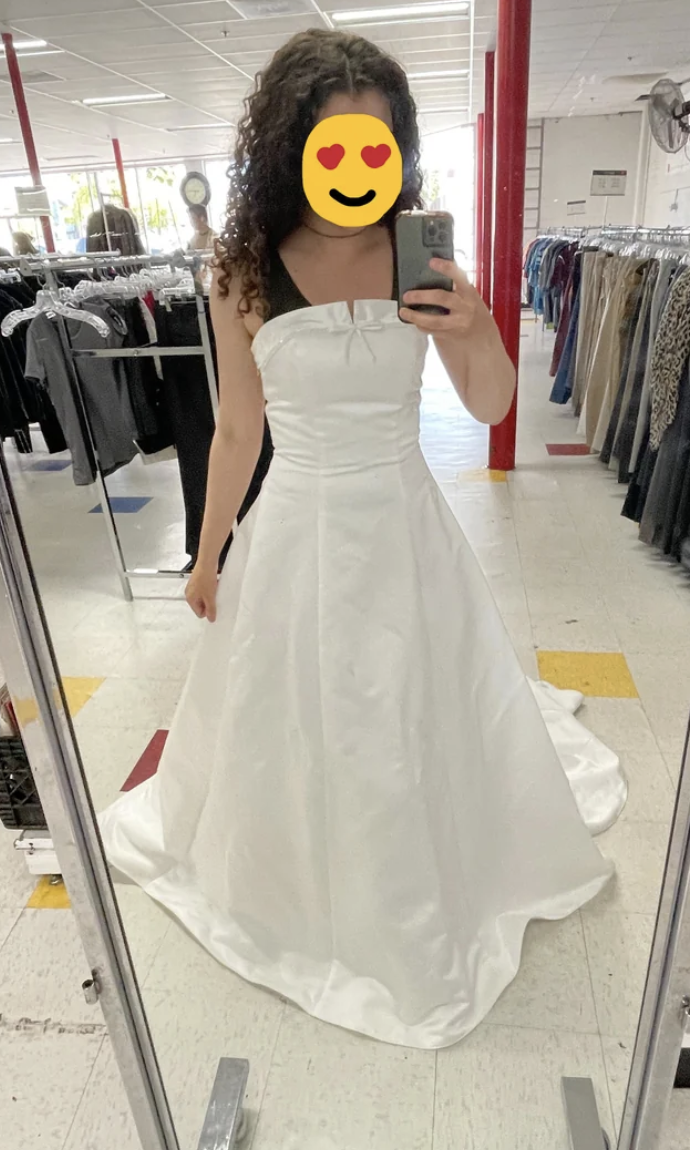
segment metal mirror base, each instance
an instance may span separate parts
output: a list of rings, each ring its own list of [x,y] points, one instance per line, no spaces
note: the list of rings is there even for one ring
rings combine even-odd
[[[601,1125],[593,1084],[589,1078],[563,1078],[562,1086],[571,1150],[610,1150],[611,1144]]]
[[[197,1150],[235,1150],[247,1132],[246,1116],[243,1107],[249,1075],[249,1063],[245,1060],[224,1058],[220,1061]]]

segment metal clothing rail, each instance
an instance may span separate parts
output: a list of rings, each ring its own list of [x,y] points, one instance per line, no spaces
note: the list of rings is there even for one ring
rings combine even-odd
[[[645,227],[634,225],[593,225],[588,227],[576,228],[567,226],[546,228],[540,235],[544,238],[556,238],[560,237],[584,240],[591,238],[600,238],[608,240],[624,240],[630,242],[639,240],[662,245],[671,242],[685,241],[690,243],[690,227],[673,227],[669,226],[661,228]]]
[[[212,253],[196,253],[188,255],[180,251],[169,255],[111,256],[105,252],[86,257],[54,256],[48,260],[42,257],[0,262],[0,266],[5,263],[15,263],[24,274],[44,277],[49,287],[58,291],[57,272],[107,271],[118,268],[155,267],[188,268],[192,273],[194,294],[188,298],[195,300],[201,345],[177,347],[162,347],[154,345],[130,349],[91,349],[82,351],[72,347],[67,326],[63,317],[57,315],[57,324],[75,398],[83,436],[95,476],[94,485],[97,491],[116,570],[125,600],[131,602],[134,598],[131,579],[138,578],[184,579],[188,573],[186,569],[177,570],[138,568],[128,569],[99,458],[97,447],[75,361],[81,358],[121,359],[150,357],[154,358],[203,355],[212,410],[216,422],[218,415],[218,390],[204,296],[200,273],[205,261]],[[109,293],[104,299],[118,299],[116,293]]]

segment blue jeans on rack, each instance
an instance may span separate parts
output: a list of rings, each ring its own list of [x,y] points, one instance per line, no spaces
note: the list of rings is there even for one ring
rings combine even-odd
[[[569,327],[563,351],[550,396],[550,401],[557,404],[565,404],[570,400],[572,393],[574,358],[577,344],[581,294],[579,289],[573,304]]]

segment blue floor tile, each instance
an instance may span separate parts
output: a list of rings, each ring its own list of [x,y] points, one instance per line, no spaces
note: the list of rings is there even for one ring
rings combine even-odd
[[[113,513],[118,514],[134,514],[138,512],[150,502],[152,497],[111,497],[110,502]],[[90,510],[89,514],[102,514],[102,508],[100,504]]]
[[[32,471],[47,472],[58,472],[66,469],[71,466],[71,460],[48,459],[35,462],[30,465],[28,469]]]

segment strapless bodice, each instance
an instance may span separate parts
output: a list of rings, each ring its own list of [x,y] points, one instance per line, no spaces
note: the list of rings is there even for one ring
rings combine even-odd
[[[292,464],[295,468],[332,472],[356,470],[396,463],[418,449],[420,390],[427,340],[415,327],[400,322],[395,302],[384,300],[355,301],[353,316],[345,302],[303,308],[280,315],[264,324],[253,340],[253,353],[262,378],[276,459]]]

